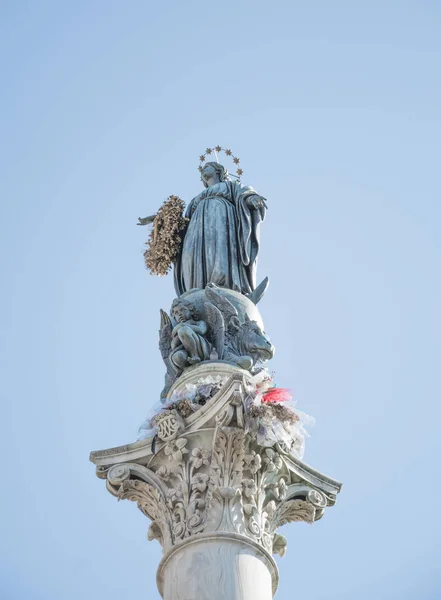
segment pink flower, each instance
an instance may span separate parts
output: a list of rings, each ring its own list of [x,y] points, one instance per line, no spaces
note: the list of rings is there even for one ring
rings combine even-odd
[[[271,403],[284,402],[292,399],[291,389],[287,388],[278,388],[274,387],[265,392],[262,397],[262,403]]]

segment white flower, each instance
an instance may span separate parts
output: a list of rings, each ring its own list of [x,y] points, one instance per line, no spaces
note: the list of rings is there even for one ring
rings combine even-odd
[[[183,458],[183,454],[189,453],[185,447],[187,443],[187,439],[183,438],[178,439],[168,443],[165,447],[165,453],[168,457],[169,461],[174,460],[180,462]]]
[[[156,472],[156,473],[162,480],[166,482],[169,481],[170,477],[170,472],[165,465],[161,465],[157,471]]]
[[[268,447],[265,451],[266,456],[264,459],[264,463],[268,472],[273,472],[271,471],[279,470],[282,466],[282,460],[278,454],[273,450]]]
[[[252,479],[246,479],[242,481],[242,483],[243,491],[246,497],[250,497],[256,493],[257,489],[256,482]]]
[[[252,451],[250,455],[246,455],[244,460],[246,468],[254,475],[260,469],[261,465],[261,456],[254,451]]]
[[[200,468],[203,464],[208,466],[209,465],[210,453],[209,451],[199,448],[194,448],[192,451],[192,457],[191,459],[196,469]]]
[[[198,473],[192,479],[191,483],[194,489],[200,491],[202,494],[207,488],[209,477],[207,474]]]

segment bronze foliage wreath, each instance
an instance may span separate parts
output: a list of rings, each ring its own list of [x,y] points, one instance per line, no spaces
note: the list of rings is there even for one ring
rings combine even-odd
[[[184,201],[177,196],[171,195],[164,202],[158,211],[153,221],[153,227],[146,243],[147,247],[144,253],[145,263],[151,274],[155,274],[161,276],[167,275],[176,261],[178,257],[182,243],[184,232],[190,219],[183,217],[185,206]]]

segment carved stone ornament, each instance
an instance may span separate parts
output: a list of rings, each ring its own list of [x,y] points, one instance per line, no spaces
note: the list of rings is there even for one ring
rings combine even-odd
[[[274,356],[274,348],[264,330],[262,319],[256,305],[247,297],[235,291],[221,288],[211,283],[203,289],[189,291],[173,301],[169,316],[164,310],[160,311],[161,317],[159,335],[159,347],[167,370],[166,383],[162,396],[166,394],[171,386],[187,368],[201,362],[222,360],[238,366],[252,373],[259,369]]]
[[[248,373],[240,368],[220,363],[195,366],[177,385],[182,385],[214,371],[231,375],[221,391],[187,419],[183,419],[173,412],[158,419],[158,441],[155,455],[151,449],[151,439],[108,451],[93,452],[90,459],[97,465],[97,476],[107,479],[107,489],[119,499],[126,499],[136,502],[139,509],[152,521],[147,538],[159,540],[165,556],[175,547],[198,536],[217,534],[237,536],[258,548],[266,555],[276,553],[283,557],[286,551],[286,540],[276,530],[287,523],[303,521],[310,524],[322,517],[325,508],[334,504],[341,484],[317,472],[291,455],[278,445],[273,448],[260,447],[244,429],[243,400]]]
[[[168,442],[175,439],[179,434],[185,428],[183,420],[176,410],[171,410],[164,413],[161,413],[156,416],[154,420],[156,426],[158,430],[157,434],[159,439],[165,442]]]

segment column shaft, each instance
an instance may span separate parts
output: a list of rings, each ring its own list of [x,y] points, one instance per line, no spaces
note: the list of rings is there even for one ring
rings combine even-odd
[[[273,600],[273,589],[277,584],[277,572],[275,564],[271,558],[245,540],[213,535],[207,539],[194,538],[190,541],[172,550],[162,561],[158,570],[158,587],[164,600]]]

